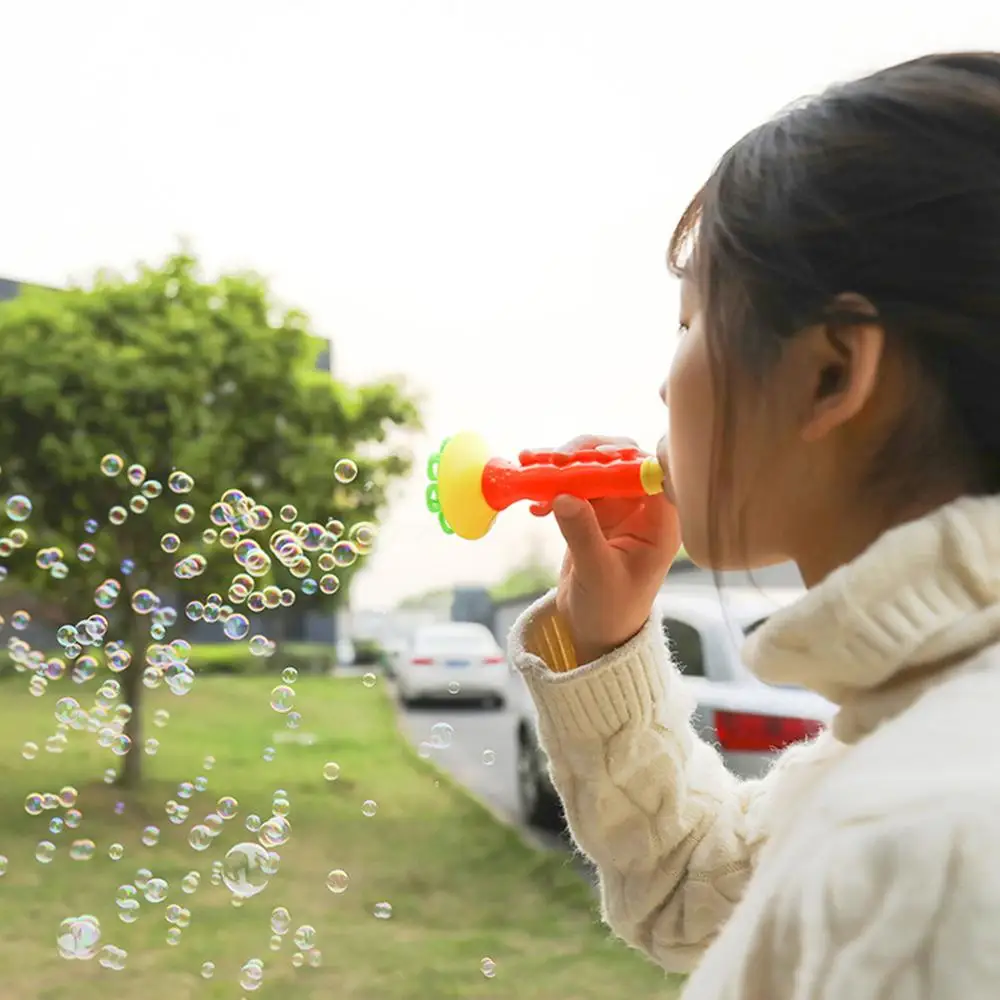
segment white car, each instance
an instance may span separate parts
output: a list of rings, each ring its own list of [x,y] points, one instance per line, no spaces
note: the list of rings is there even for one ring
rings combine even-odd
[[[416,631],[408,656],[400,657],[395,668],[397,691],[403,705],[411,705],[423,699],[441,698],[485,701],[499,708],[505,704],[510,686],[510,676],[505,655],[490,630],[481,624],[465,622],[447,622],[423,626]]]
[[[728,768],[742,778],[763,776],[778,752],[789,745],[815,735],[832,718],[836,707],[818,695],[801,688],[769,685],[757,679],[742,662],[740,652],[743,639],[773,613],[803,594],[801,589],[761,590],[750,588],[669,585],[660,593],[655,605],[675,661],[697,697],[697,708],[692,721],[700,737],[718,748]],[[522,680],[512,685],[518,708],[518,742],[517,775],[521,811],[526,823],[553,828],[562,826],[561,806],[549,776],[547,762],[537,739],[536,712]]]

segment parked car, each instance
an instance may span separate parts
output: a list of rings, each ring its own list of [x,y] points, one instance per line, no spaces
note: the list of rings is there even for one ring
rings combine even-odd
[[[408,656],[399,657],[395,669],[398,698],[406,706],[428,698],[442,698],[484,701],[498,707],[505,705],[511,680],[504,653],[489,629],[482,624],[466,622],[447,622],[422,626],[416,631]]]
[[[743,639],[778,609],[794,601],[803,591],[794,589],[760,591],[752,588],[725,588],[669,586],[658,596],[654,612],[660,616],[675,662],[696,695],[697,707],[692,722],[700,737],[718,747],[728,768],[743,779],[763,776],[780,750],[819,732],[832,717],[836,707],[818,695],[799,687],[769,685],[757,679],[741,661],[740,650]],[[538,740],[535,708],[520,678],[512,686],[518,713],[517,779],[521,811],[526,823],[557,829],[562,823],[561,807],[549,775],[547,762]]]
[[[388,678],[395,680],[398,672],[400,661],[409,654],[410,644],[402,638],[394,637],[383,639],[382,646],[385,657],[385,673]]]

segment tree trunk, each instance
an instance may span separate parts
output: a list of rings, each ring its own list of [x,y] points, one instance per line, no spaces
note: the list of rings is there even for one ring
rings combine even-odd
[[[130,651],[132,658],[129,666],[121,675],[123,701],[131,706],[132,712],[123,732],[131,739],[128,751],[122,760],[122,764],[117,783],[120,787],[134,789],[141,783],[144,749],[142,737],[143,730],[141,708],[147,636],[144,619],[137,617],[133,621]]]

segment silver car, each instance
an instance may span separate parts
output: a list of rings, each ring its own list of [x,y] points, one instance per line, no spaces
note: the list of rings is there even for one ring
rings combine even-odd
[[[767,685],[754,677],[740,659],[741,641],[777,610],[801,596],[801,589],[724,588],[721,592],[712,587],[671,585],[660,593],[655,606],[676,663],[696,695],[697,709],[692,721],[701,738],[718,747],[727,766],[740,777],[753,778],[764,774],[780,749],[816,734],[832,717],[836,707],[818,695],[803,688]],[[525,822],[558,830],[562,824],[562,812],[537,735],[536,712],[522,680],[511,686],[512,700],[518,712],[517,733],[518,742],[517,773],[520,808]]]

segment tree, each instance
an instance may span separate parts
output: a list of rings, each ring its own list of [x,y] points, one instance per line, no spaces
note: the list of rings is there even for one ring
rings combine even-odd
[[[490,595],[495,602],[499,602],[529,596],[547,590],[555,586],[558,580],[558,575],[546,561],[540,552],[534,552],[523,562],[511,570],[508,575],[490,590]]]
[[[206,281],[194,256],[180,251],[159,267],[141,266],[135,278],[100,273],[91,286],[58,291],[34,288],[0,307],[0,462],[5,493],[27,496],[33,509],[26,522],[7,525],[8,544],[16,527],[28,529],[28,542],[7,555],[11,579],[5,584],[42,591],[65,611],[67,625],[96,612],[109,615],[108,640],[124,631],[133,657],[119,677],[123,699],[133,708],[124,733],[132,740],[119,777],[124,785],[139,781],[142,755],[140,699],[151,626],[167,620],[143,590],[175,594],[183,616],[183,601],[202,601],[214,590],[238,614],[253,616],[228,593],[244,549],[204,542],[202,530],[232,527],[243,540],[254,540],[271,561],[252,587],[300,588],[301,563],[290,570],[267,545],[274,529],[306,529],[278,517],[283,505],[296,505],[303,523],[339,519],[346,528],[373,521],[384,505],[389,482],[409,471],[410,456],[388,446],[391,433],[420,426],[417,401],[396,381],[350,386],[315,368],[326,342],[312,334],[306,314],[275,303],[263,279],[247,272]],[[318,564],[340,534],[335,523],[306,538],[307,579],[337,575],[344,594],[358,563],[321,574]],[[253,498],[255,512],[232,524],[233,503],[219,525],[209,525],[209,511],[234,487]],[[104,580],[117,581],[122,594],[112,611],[94,607],[95,593]],[[339,483],[333,467],[344,458],[356,463],[356,479]],[[101,473],[102,456],[120,456],[125,468],[113,477]],[[155,613],[132,614],[130,605],[145,598]],[[261,505],[270,509],[274,523],[261,531],[252,520],[266,521]],[[109,510],[121,506],[128,516],[116,527]],[[193,521],[174,509],[184,503],[196,509]],[[170,485],[186,487],[185,475],[194,481],[189,492],[174,492]],[[349,562],[351,546],[341,546],[339,563]],[[353,550],[364,553],[371,539],[359,538]],[[121,571],[125,559],[135,563],[130,576]],[[228,631],[235,637],[242,627],[238,617]],[[176,568],[185,557],[194,574]],[[0,538],[0,555],[11,548]]]

